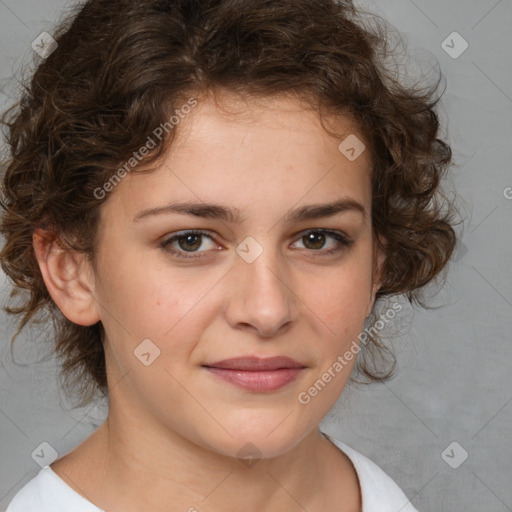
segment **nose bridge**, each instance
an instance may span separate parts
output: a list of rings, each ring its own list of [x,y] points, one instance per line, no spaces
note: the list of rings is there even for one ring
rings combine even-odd
[[[262,247],[261,253],[252,261],[245,260],[239,263],[244,274],[244,280],[252,286],[256,286],[261,287],[261,291],[271,291],[275,288],[280,288],[285,285],[281,280],[284,276],[284,270],[281,259],[278,254],[279,248],[272,247],[270,243],[266,243],[264,248]]]
[[[290,274],[280,255],[280,247],[272,241],[272,237],[270,236],[247,237],[237,248],[238,257],[235,264],[236,270],[232,275],[236,282],[234,288],[236,292],[232,299],[230,310],[232,314],[230,320],[235,323],[250,324],[259,331],[261,335],[271,335],[292,320],[294,296],[291,289]]]

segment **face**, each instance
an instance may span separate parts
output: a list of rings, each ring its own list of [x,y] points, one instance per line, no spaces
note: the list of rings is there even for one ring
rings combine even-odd
[[[372,279],[378,256],[372,250],[370,164],[367,150],[351,162],[338,148],[343,139],[358,132],[348,117],[337,118],[336,126],[342,138],[331,137],[322,127],[318,113],[304,109],[296,100],[281,97],[246,103],[225,95],[224,99],[244,114],[236,117],[220,112],[211,98],[202,100],[180,124],[176,139],[159,169],[147,174],[129,174],[116,186],[102,207],[94,296],[106,333],[105,348],[110,389],[111,412],[120,404],[130,410],[130,417],[142,426],[172,432],[193,443],[232,457],[249,441],[267,458],[288,451],[316,427],[336,401],[349,377],[356,357],[341,364],[338,359],[357,342],[366,316],[370,313],[378,283]],[[340,202],[345,207],[322,212],[311,207]],[[187,202],[188,208],[169,207]],[[320,380],[315,392],[307,392]]]

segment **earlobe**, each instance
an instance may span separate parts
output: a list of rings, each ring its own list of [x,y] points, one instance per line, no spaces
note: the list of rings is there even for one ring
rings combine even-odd
[[[61,239],[55,231],[37,228],[33,235],[33,247],[43,279],[50,295],[65,317],[74,323],[86,326],[92,325],[98,322],[100,318],[94,297],[94,288],[93,275],[89,263],[86,259],[86,255],[63,247]]]

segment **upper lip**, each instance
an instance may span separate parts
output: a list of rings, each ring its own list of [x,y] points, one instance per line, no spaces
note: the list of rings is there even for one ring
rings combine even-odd
[[[226,369],[252,371],[269,371],[281,369],[300,368],[304,368],[304,365],[286,356],[280,356],[264,358],[251,356],[247,357],[238,357],[205,364],[202,366]]]

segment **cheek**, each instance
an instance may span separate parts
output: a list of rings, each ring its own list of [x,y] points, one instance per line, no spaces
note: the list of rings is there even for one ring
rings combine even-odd
[[[361,258],[358,264],[341,266],[337,272],[329,272],[320,279],[316,279],[316,286],[310,288],[307,294],[306,304],[310,306],[316,316],[323,321],[332,335],[337,337],[357,336],[365,320],[368,306],[371,300],[371,291],[372,286],[370,268],[370,262],[363,264],[365,260]]]
[[[107,305],[108,311],[102,313],[102,321],[109,336],[113,354],[124,374],[130,368],[137,379],[149,379],[147,386],[169,386],[169,376],[164,372],[162,383],[157,379],[151,385],[151,380],[157,377],[151,372],[146,374],[134,355],[143,341],[149,339],[155,345],[144,343],[159,356],[155,359],[154,367],[166,368],[178,378],[182,378],[186,368],[184,362],[188,361],[210,318],[211,314],[207,308],[214,296],[211,291],[219,277],[206,273],[201,277],[197,275],[192,279],[189,272],[184,272],[179,269],[169,269],[153,262],[147,262],[143,265],[125,255],[122,259],[110,262],[103,273],[101,303]]]
[[[171,274],[153,261],[148,259],[141,258],[136,253],[132,253],[128,250],[114,250],[103,256],[101,261],[100,278],[100,287],[97,294],[98,298],[110,312],[134,337],[147,336],[161,336],[171,328],[193,305],[200,297],[200,290],[188,286],[183,274],[178,271]]]

